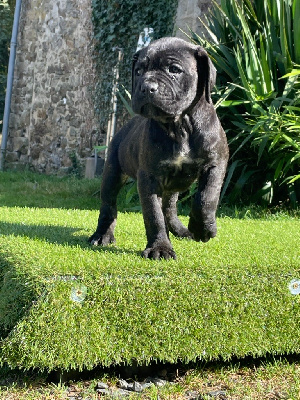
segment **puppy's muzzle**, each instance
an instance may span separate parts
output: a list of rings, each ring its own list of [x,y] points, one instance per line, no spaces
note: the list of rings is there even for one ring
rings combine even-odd
[[[143,95],[149,97],[153,96],[158,90],[158,83],[153,81],[144,81],[141,85],[141,86],[140,90]]]

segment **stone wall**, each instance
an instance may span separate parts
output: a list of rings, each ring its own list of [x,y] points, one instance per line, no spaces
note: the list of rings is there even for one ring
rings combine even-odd
[[[94,75],[91,52],[93,48],[91,41],[92,24],[91,19],[91,7],[90,0],[23,0],[18,39],[18,45],[12,102],[8,146],[6,156],[6,166],[22,168],[26,164],[38,171],[49,173],[65,173],[69,171],[75,158],[80,161],[91,155],[94,144],[101,144],[104,138],[100,135],[94,113],[92,88],[94,81]]]
[[[200,35],[204,34],[203,33],[203,28],[201,22],[199,18],[207,13],[209,8],[212,4],[212,0],[178,0],[178,6],[175,24],[175,35],[184,39],[187,39],[187,37],[183,32],[189,33],[189,28],[195,32]]]

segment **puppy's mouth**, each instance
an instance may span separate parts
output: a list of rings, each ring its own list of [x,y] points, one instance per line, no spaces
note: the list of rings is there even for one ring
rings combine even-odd
[[[165,121],[174,118],[174,116],[164,111],[160,108],[156,106],[151,103],[144,103],[139,109],[134,111],[146,118],[150,118],[161,121]]]
[[[150,103],[145,103],[147,104],[142,105],[140,110],[140,114],[148,118],[153,116],[153,117],[157,115],[158,116],[162,114],[162,110]]]

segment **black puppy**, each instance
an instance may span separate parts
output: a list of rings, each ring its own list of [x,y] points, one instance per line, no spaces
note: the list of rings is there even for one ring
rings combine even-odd
[[[115,241],[114,232],[117,215],[116,200],[118,192],[129,176],[137,179],[138,188],[147,236],[147,245],[142,254],[145,258],[176,258],[169,237],[169,231],[178,236],[205,242],[217,235],[217,231],[215,214],[228,160],[228,148],[226,138],[210,98],[210,90],[215,83],[216,71],[204,49],[177,38],[161,38],[136,53],[134,57],[132,73],[132,105],[134,112],[141,115],[135,117],[116,134],[111,142],[104,170],[101,191],[101,206],[97,230],[88,240],[94,245],[106,245]],[[177,216],[176,204],[179,192],[186,191],[196,179],[198,183],[198,188],[192,204],[188,229],[182,225]]]

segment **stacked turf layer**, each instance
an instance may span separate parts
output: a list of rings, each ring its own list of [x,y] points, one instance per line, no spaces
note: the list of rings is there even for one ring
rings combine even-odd
[[[0,311],[1,363],[6,363],[12,367],[50,369],[91,368],[97,365],[137,362],[144,363],[154,359],[168,361],[223,358],[238,356],[300,352],[300,295],[292,294],[290,283],[293,279],[300,280],[299,240],[300,222],[295,219],[265,220],[244,220],[224,218],[218,220],[218,237],[205,244],[171,238],[179,259],[168,261],[154,261],[141,259],[140,252],[144,249],[146,241],[141,214],[119,214],[116,236],[117,243],[103,249],[88,247],[87,238],[94,230],[97,218],[97,211],[0,207]]]

